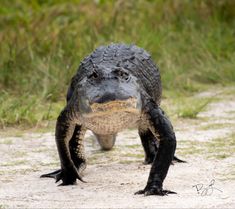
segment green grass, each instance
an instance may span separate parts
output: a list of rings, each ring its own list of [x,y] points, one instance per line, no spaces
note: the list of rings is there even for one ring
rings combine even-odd
[[[0,209],[6,209],[9,208],[5,205],[0,204]]]
[[[203,98],[200,98],[196,95],[191,93],[189,94],[179,93],[175,93],[172,91],[167,91],[161,105],[162,107],[165,111],[168,116],[174,120],[174,119],[183,118],[193,119],[197,119],[200,112],[205,111],[207,107],[210,103],[221,99],[217,96],[212,97],[208,96]]]
[[[143,161],[139,161],[135,159],[133,160],[127,160],[123,159],[125,160],[120,160],[119,163],[122,164],[126,165],[131,164],[138,162],[139,163]]]
[[[211,98],[207,99],[189,98],[191,97],[187,98],[179,99],[180,104],[179,105],[178,104],[179,108],[177,112],[178,116],[184,118],[197,118],[198,114],[206,108],[206,107],[212,100]]]
[[[58,116],[58,112],[61,110],[62,104],[64,102],[59,102],[48,101],[38,95],[23,94],[21,96],[8,93],[9,92],[3,91],[0,97],[0,104],[1,102],[0,111],[0,125],[4,126],[9,125],[25,123],[29,125],[33,125],[36,124],[41,121],[54,119]]]
[[[70,79],[75,72],[81,60],[95,48],[100,45],[112,42],[119,42],[134,43],[144,48],[151,53],[153,58],[159,66],[161,71],[163,86],[165,90],[188,95],[188,94],[199,91],[203,85],[212,85],[216,84],[229,85],[235,81],[235,40],[234,36],[235,28],[235,1],[231,0],[165,0],[150,0],[146,1],[136,0],[123,1],[105,0],[96,1],[74,0],[52,0],[48,1],[34,0],[30,1],[26,0],[1,0],[0,13],[0,44],[0,126],[4,127],[15,124],[25,124],[33,126],[45,120],[54,120],[65,103],[64,99]],[[182,114],[193,118],[197,111]]]
[[[22,158],[27,156],[27,152],[23,151],[17,151],[14,153],[14,157],[17,158]]]
[[[5,167],[5,166],[9,167],[7,166],[14,166],[23,165],[27,164],[27,161],[25,160],[13,160],[15,161],[11,161],[6,163],[2,163],[1,166]]]
[[[6,140],[0,141],[0,144],[10,145],[14,143],[13,142],[11,139],[4,139]]]
[[[233,124],[229,123],[214,123],[210,124],[204,125],[199,128],[202,130],[211,130],[216,129],[214,130],[219,129],[223,129],[224,128],[233,126]]]
[[[179,153],[179,155],[187,156],[198,155],[203,156],[209,159],[219,159],[219,160],[234,156],[235,150],[235,133],[232,133],[230,136],[222,138],[218,138],[213,140],[204,142],[192,141],[179,141],[178,144],[177,153]]]
[[[125,157],[136,158],[144,159],[144,153],[143,152],[141,153],[127,153],[123,156]]]

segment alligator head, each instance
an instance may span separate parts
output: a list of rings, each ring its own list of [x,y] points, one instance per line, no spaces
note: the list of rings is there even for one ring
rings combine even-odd
[[[115,133],[123,129],[130,127],[136,126],[140,116],[141,104],[141,98],[140,94],[139,87],[137,80],[134,76],[129,74],[128,71],[121,67],[109,67],[100,65],[102,66],[97,66],[85,77],[79,81],[78,90],[78,97],[79,110],[81,117],[82,123],[89,129],[96,133],[109,134]]]

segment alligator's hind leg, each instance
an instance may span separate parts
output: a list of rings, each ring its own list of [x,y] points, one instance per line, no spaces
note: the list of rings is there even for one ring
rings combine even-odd
[[[150,130],[149,129],[145,130],[141,129],[141,126],[139,129],[139,134],[143,148],[144,148],[145,156],[144,164],[150,164],[152,163],[157,152],[157,140]]]
[[[144,130],[140,128],[139,131],[139,137],[140,135],[142,145],[144,149],[145,155],[144,165],[145,164],[150,164],[152,163],[157,152],[159,146],[159,142],[149,129],[145,130]],[[182,160],[175,156],[173,158],[172,164],[177,163],[186,163],[186,161]]]
[[[76,125],[71,139],[69,142],[69,147],[70,153],[72,160],[78,171],[80,174],[86,167],[86,162],[84,146],[83,141],[85,131],[80,125]],[[61,168],[57,170],[50,173],[41,175],[42,178],[46,177],[53,178],[57,179],[61,172]]]
[[[100,144],[102,150],[107,150],[105,151],[111,150],[115,143],[116,139],[116,134],[110,135],[99,135],[94,133],[94,135],[95,135],[97,139],[99,144]]]

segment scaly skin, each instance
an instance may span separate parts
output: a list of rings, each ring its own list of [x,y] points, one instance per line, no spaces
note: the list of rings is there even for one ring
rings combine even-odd
[[[176,140],[172,125],[160,107],[161,94],[162,90],[159,70],[152,60],[149,54],[144,50],[134,45],[116,44],[112,44],[108,46],[102,46],[98,48],[82,61],[76,74],[72,79],[67,95],[67,105],[58,117],[56,127],[56,142],[61,164],[61,169],[51,173],[43,175],[42,177],[53,177],[57,181],[62,180],[62,185],[67,185],[74,184],[77,179],[82,180],[81,175],[81,171],[86,167],[86,162],[83,143],[84,135],[86,129],[91,129],[96,136],[102,148],[108,150],[112,148],[114,144],[117,132],[131,125],[138,128],[142,144],[146,154],[145,159],[145,163],[153,163],[146,187],[135,194],[156,195],[165,195],[174,192],[163,190],[162,186],[170,165],[174,157],[176,146]]]

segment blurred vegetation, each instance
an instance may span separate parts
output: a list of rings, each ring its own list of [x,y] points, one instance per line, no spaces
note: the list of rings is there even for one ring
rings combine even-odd
[[[234,83],[235,79],[235,0],[127,0],[93,0],[89,1],[81,0],[0,0],[0,115],[0,126],[23,123],[32,125],[43,120],[54,119],[56,118],[65,101],[65,96],[70,79],[75,72],[82,58],[91,52],[96,46],[117,42],[133,43],[142,47],[151,53],[153,58],[160,67],[164,90],[173,91],[177,94],[188,94],[200,90],[204,85],[219,84],[225,85]]]

